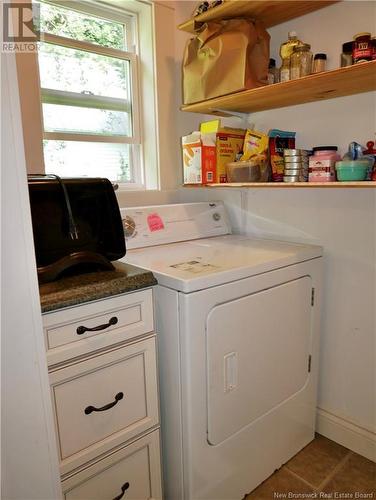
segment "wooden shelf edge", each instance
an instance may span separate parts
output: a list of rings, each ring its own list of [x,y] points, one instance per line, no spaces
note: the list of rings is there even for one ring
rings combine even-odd
[[[248,0],[244,1],[239,0],[233,1],[225,0],[224,3],[190,19],[178,25],[178,29],[190,33],[195,33],[195,27],[201,25],[206,22],[232,18],[252,18],[260,20],[264,23],[265,27],[269,28],[287,21],[315,11],[341,1],[342,0],[296,0],[290,1],[262,0],[252,1]],[[283,2],[285,5],[283,9],[278,8]]]
[[[231,115],[231,111],[250,113],[330,99],[376,90],[376,60],[359,64],[327,71],[322,73],[312,74],[298,79],[246,90],[182,106],[180,109],[185,112],[191,112],[220,115],[226,116],[226,112]]]
[[[290,183],[278,182],[256,183],[235,183],[207,184],[203,185],[195,184],[186,184],[181,187],[188,188],[260,188],[331,188],[376,188],[376,181],[337,181],[335,182],[324,182],[320,183],[316,182],[304,182]]]

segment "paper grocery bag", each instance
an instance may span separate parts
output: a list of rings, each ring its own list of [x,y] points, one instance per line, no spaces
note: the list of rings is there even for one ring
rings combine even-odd
[[[269,46],[270,36],[260,22],[246,19],[231,19],[227,20],[206,23],[196,32],[196,36],[189,41],[185,50],[183,62],[183,87],[184,103],[187,104],[243,90],[262,86],[267,84],[267,79],[269,59]]]

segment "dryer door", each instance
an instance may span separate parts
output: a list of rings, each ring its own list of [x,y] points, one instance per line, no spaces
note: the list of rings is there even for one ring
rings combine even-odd
[[[302,389],[308,381],[308,365],[311,342],[311,279],[307,276],[214,307],[209,314],[207,320],[207,351],[208,441],[214,446],[261,417]]]

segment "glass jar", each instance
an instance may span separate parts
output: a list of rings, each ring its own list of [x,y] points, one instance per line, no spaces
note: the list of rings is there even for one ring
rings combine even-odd
[[[317,53],[319,54],[315,54],[314,58],[313,67],[313,73],[317,73],[322,72],[326,70],[326,62],[327,58],[326,54],[322,53]]]
[[[269,61],[268,76],[268,84],[272,84],[280,82],[279,81],[279,71],[277,67],[276,69],[276,63],[275,59],[271,58]]]
[[[342,45],[341,62],[341,67],[351,66],[353,63],[352,52],[353,54],[353,43],[355,42],[349,41],[351,42],[347,42]]]
[[[310,50],[311,46],[308,44],[303,44],[303,45],[296,47],[293,52],[290,59],[290,78],[291,80],[299,78],[311,74],[312,70],[312,53]]]
[[[372,59],[371,33],[367,32],[359,33],[354,36],[353,55],[353,60],[354,64],[364,62],[371,61]]]
[[[280,77],[280,82],[285,82],[290,80],[290,59],[283,59],[282,62],[282,64],[279,71]]]

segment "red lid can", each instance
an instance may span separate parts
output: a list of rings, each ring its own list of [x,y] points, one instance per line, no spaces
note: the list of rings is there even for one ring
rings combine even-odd
[[[372,51],[373,53],[372,46],[371,35],[368,31],[363,33],[359,33],[354,36],[353,53],[353,60],[354,64],[362,62],[372,61]]]

